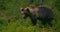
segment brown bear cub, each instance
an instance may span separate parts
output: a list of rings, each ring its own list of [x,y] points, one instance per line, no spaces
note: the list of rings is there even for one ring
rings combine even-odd
[[[39,20],[40,20],[44,26],[47,24],[51,26],[52,26],[52,23],[51,22],[54,18],[54,14],[51,8],[45,5],[41,5],[37,7],[33,6],[31,6],[26,8],[22,8],[21,11],[22,16],[25,20],[27,17],[30,17],[31,21],[33,25],[36,25],[38,19]]]

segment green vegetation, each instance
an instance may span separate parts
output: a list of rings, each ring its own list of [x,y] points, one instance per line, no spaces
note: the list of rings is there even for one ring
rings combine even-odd
[[[40,26],[43,26],[40,21],[37,21],[37,25],[36,26],[32,26],[31,21],[30,21],[29,17],[25,20],[24,19],[21,19],[20,9],[21,7],[27,7],[29,4],[28,4],[28,0],[0,0],[0,32],[49,32],[50,31],[50,32],[60,32],[60,0],[46,0],[46,1],[44,1],[44,3],[42,4],[47,5],[53,8],[53,9],[52,9],[55,14],[55,18],[52,23],[53,23],[53,27],[48,29],[47,28],[42,28]],[[34,5],[38,5],[39,4],[37,1],[37,0],[34,1]],[[15,17],[16,16],[16,17]],[[9,19],[10,19],[10,20]],[[9,20],[9,21],[8,20]]]

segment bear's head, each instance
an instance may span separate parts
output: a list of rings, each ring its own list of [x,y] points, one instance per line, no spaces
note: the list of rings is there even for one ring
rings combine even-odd
[[[29,15],[30,17],[30,13],[29,8],[21,8],[21,12],[22,18],[26,19]]]

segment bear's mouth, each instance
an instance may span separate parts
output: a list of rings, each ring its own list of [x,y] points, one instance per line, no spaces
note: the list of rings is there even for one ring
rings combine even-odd
[[[28,17],[26,15],[22,15],[22,18],[25,19]]]

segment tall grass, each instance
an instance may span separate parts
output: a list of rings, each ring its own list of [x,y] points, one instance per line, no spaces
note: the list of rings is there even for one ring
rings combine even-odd
[[[55,19],[53,21],[54,25],[53,23],[53,27],[48,29],[49,28],[42,28],[39,26],[43,26],[40,21],[37,21],[37,25],[36,26],[32,26],[31,22],[29,18],[29,17],[25,20],[26,19],[21,19],[20,10],[21,7],[28,7],[29,6],[28,1],[29,0],[9,0],[9,2],[6,0],[8,2],[5,4],[6,10],[0,10],[1,14],[0,12],[0,32],[60,32],[60,11],[56,10],[59,8],[54,7],[53,11],[55,14]],[[51,0],[47,1],[46,2],[45,0],[44,5],[48,5],[48,6],[52,7],[53,4],[54,6],[54,2]],[[11,16],[17,16],[17,19],[12,18],[9,24],[6,17],[5,18],[6,15]],[[36,1],[38,0],[35,0],[34,3],[34,5],[38,5],[40,4]]]

